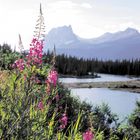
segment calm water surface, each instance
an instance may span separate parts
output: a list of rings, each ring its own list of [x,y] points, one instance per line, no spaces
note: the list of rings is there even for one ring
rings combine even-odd
[[[84,79],[80,78],[60,78],[59,81],[63,83],[72,83],[87,82],[106,82],[121,81],[127,81],[137,79],[137,78],[132,77],[132,78],[125,76],[112,75],[108,74],[99,74],[98,75],[102,77],[100,78],[86,78],[88,79],[82,78]]]
[[[140,100],[140,94],[136,93],[133,93],[125,91],[120,91],[112,90],[105,88],[80,88],[76,89],[71,89],[74,96],[79,96],[79,97],[83,102],[84,100],[94,105],[100,105],[103,103],[105,103],[109,105],[113,113],[117,113],[119,115],[120,119],[121,120],[122,120],[126,117],[132,113],[136,106],[135,105],[136,101],[139,100]],[[137,79],[139,78],[131,78],[126,76],[122,76],[105,74],[97,74],[102,77],[100,78],[83,79],[73,78],[60,78],[59,80],[64,83],[70,83],[89,82],[105,82],[122,81],[127,81]]]
[[[128,115],[132,113],[135,108],[135,104],[137,100],[140,100],[140,94],[128,92],[126,91],[120,91],[112,90],[105,88],[90,88],[92,89],[86,88],[80,88],[76,89],[71,89],[73,95],[75,96],[79,96],[79,97],[82,101],[86,101],[94,105],[101,105],[103,103],[107,103],[110,107],[113,113],[117,113],[119,115],[120,119],[121,120],[128,116]]]

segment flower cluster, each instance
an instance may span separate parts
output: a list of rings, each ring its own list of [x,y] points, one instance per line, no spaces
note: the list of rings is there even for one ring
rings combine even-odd
[[[59,122],[61,123],[60,128],[60,129],[64,129],[67,125],[68,121],[68,118],[65,112],[62,116],[62,117]]]
[[[27,56],[27,65],[33,64],[34,65],[41,65],[42,64],[42,60],[43,54],[42,55],[43,50],[42,52],[43,46],[43,41],[37,40],[39,39],[34,38],[32,41],[31,45],[30,43],[31,49],[30,47],[29,54]]]
[[[56,86],[57,81],[58,77],[58,73],[54,70],[51,70],[48,76],[48,77],[47,81],[55,86]]]
[[[13,68],[17,68],[21,71],[23,71],[25,66],[25,61],[23,59],[20,59],[16,60],[12,66]]]
[[[83,140],[93,140],[94,136],[92,132],[92,131],[89,130],[84,133],[83,134]]]
[[[13,68],[17,68],[21,71],[24,70],[25,66],[28,65],[26,66],[35,65],[40,65],[42,64],[43,50],[43,41],[38,40],[38,39],[35,38],[31,41],[33,42],[29,45],[32,46],[29,51],[29,54],[26,56],[27,60],[25,64],[25,61],[22,59],[20,59],[16,60],[12,66]]]
[[[43,102],[41,100],[38,104],[38,108],[41,110],[43,110],[44,106],[43,108]]]

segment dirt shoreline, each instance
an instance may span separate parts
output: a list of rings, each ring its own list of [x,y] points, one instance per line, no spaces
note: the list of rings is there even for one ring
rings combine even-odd
[[[87,75],[79,76],[71,75],[67,75],[59,74],[59,78],[75,78],[82,79],[86,78],[84,79],[93,78],[101,78],[101,76],[97,75],[98,74],[92,75]]]
[[[115,90],[120,90],[132,92],[136,93],[140,93],[140,81],[138,80],[134,80],[130,81],[126,81],[110,82],[97,82],[85,83],[87,82],[83,83],[63,83],[64,87],[69,88],[109,88]]]

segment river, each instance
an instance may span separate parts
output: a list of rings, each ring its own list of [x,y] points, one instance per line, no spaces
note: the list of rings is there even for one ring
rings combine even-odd
[[[115,82],[120,81],[128,81],[138,79],[134,77],[122,76],[118,75],[104,74],[98,74],[98,76],[102,77],[100,78],[60,78],[60,82],[65,83],[80,83],[78,82],[83,83],[88,82],[86,83],[95,82],[113,82],[117,81]]]
[[[111,109],[112,112],[117,114],[119,116],[120,120],[122,120],[126,117],[132,113],[136,106],[135,104],[137,100],[140,100],[140,94],[136,93],[126,92],[128,91],[123,91],[111,90],[107,88],[79,88],[75,89],[71,89],[71,91],[74,96],[78,96],[81,100],[93,104],[93,106],[98,105],[102,105],[100,104],[104,103],[108,104]],[[95,78],[91,79],[87,78],[88,79],[70,78],[60,78],[60,81],[63,83],[70,83],[87,82],[104,82],[123,81],[127,81],[137,79],[137,78],[132,77],[130,78],[126,76],[120,76],[104,74],[98,74],[102,77],[100,78]]]
[[[111,109],[112,112],[117,114],[120,118],[120,120],[122,120],[126,117],[132,113],[135,108],[135,104],[137,100],[140,100],[140,94],[127,92],[126,91],[122,91],[112,90],[105,88],[91,88],[93,89],[85,88],[77,89],[71,89],[73,95],[75,96],[79,96],[79,98],[83,101],[85,101],[94,105],[102,105],[100,104],[104,103],[108,104]]]

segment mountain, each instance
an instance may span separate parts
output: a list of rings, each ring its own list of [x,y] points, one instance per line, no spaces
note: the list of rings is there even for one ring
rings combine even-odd
[[[57,48],[58,48],[62,46],[63,45],[68,45],[72,43],[75,43],[77,40],[77,36],[74,34],[71,26],[64,26],[57,28],[53,28],[46,36],[46,43],[48,44],[46,44],[48,48],[53,48],[51,47],[55,45]]]
[[[136,29],[130,28],[125,29],[127,30],[117,32],[115,33],[106,33],[99,37],[98,38],[86,39],[81,38],[74,34],[71,26],[62,26],[64,27],[60,27],[52,29],[46,36],[46,46],[44,51],[47,51],[48,49],[52,49],[55,44],[56,48],[57,54],[61,54],[64,53],[68,55],[77,56],[75,57],[92,58],[96,58],[105,60],[110,59],[114,60],[117,59],[135,59],[140,58],[140,53],[139,55],[140,49],[140,34]]]
[[[116,33],[109,33],[109,32],[104,34],[101,36],[97,38],[92,39],[90,40],[92,44],[93,43],[97,43],[95,44],[101,43],[110,42],[119,40],[128,38],[135,37],[140,35],[138,31],[136,29],[130,28],[128,28],[124,31],[120,31]]]

